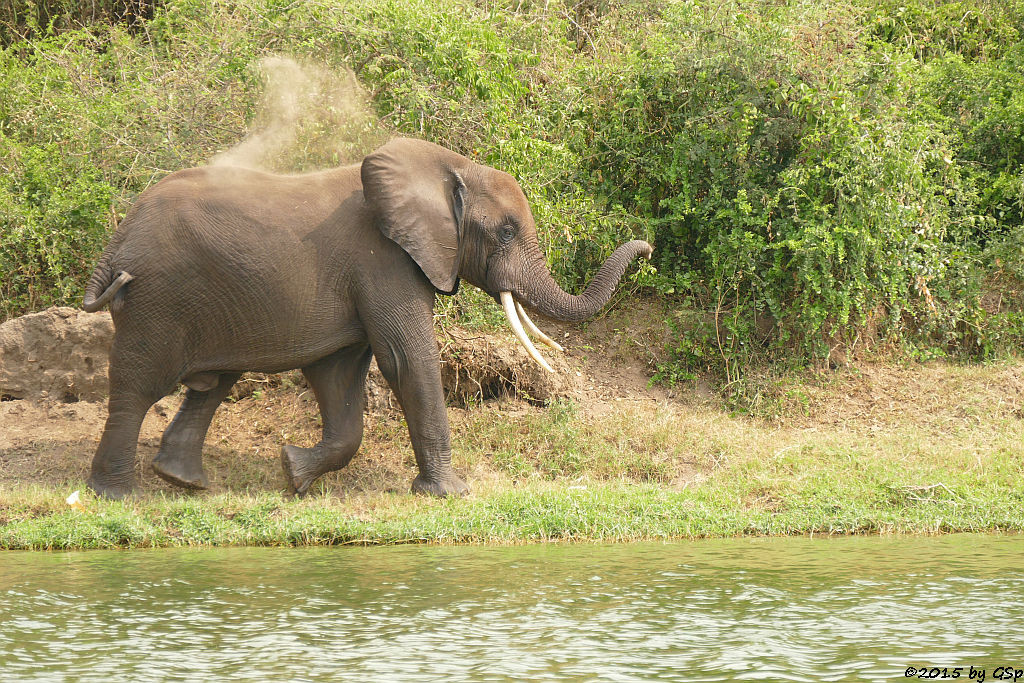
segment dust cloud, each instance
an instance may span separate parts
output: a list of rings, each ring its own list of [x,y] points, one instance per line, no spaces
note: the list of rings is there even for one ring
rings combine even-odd
[[[369,96],[350,69],[342,67],[334,68],[302,62],[284,56],[269,56],[256,65],[264,87],[257,111],[246,137],[232,148],[213,157],[210,165],[241,167],[287,173],[309,171],[357,162],[389,137],[379,124],[371,106]]]

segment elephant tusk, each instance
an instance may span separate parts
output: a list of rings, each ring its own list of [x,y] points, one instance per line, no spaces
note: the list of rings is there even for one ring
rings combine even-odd
[[[518,300],[516,300],[515,305],[518,315],[528,331],[546,345],[560,352],[564,351],[563,347],[540,330],[530,318]]]
[[[546,370],[550,372],[554,372],[554,370],[540,354],[529,339],[526,334],[515,310],[515,304],[511,292],[505,291],[500,292],[500,299],[507,319],[514,333],[518,340],[524,347],[533,360],[534,360]]]

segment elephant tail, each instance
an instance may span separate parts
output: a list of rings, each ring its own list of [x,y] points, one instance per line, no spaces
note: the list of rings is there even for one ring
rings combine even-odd
[[[115,274],[109,266],[106,258],[103,258],[94,271],[86,288],[83,303],[83,309],[87,312],[94,312],[99,310],[113,299],[121,290],[123,286],[133,279],[133,276],[126,271],[119,271]],[[124,294],[113,303],[112,308],[117,308]]]

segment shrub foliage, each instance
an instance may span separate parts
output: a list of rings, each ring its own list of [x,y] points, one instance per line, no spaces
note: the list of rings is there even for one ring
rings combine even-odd
[[[411,134],[438,142],[517,176],[531,200],[554,271],[567,288],[580,287],[620,240],[641,236],[656,243],[655,260],[634,276],[635,286],[677,302],[670,360],[658,373],[667,382],[710,371],[732,382],[756,359],[783,358],[839,362],[869,344],[885,342],[916,355],[984,356],[1018,348],[1024,337],[1021,286],[1024,273],[1024,0],[846,0],[837,4],[794,0],[527,2],[388,0],[375,3],[167,0],[161,3],[94,3],[87,17],[76,2],[11,3],[0,18],[0,275],[0,308],[6,317],[55,303],[74,303],[111,228],[136,194],[172,170],[206,162],[260,122],[268,56],[286,56],[337,74],[349,68],[365,89],[369,113],[339,147],[337,129],[345,123],[335,104],[296,124],[300,129],[277,165],[289,171],[348,162],[391,133]]]

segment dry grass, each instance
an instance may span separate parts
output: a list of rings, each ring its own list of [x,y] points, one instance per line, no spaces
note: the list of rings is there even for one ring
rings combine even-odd
[[[1024,434],[1021,381],[1024,364],[1010,363],[968,367],[936,363],[917,367],[868,365],[826,378],[788,379],[775,390],[782,411],[767,420],[732,414],[695,391],[672,397],[634,385],[585,378],[577,401],[559,401],[545,408],[510,398],[482,402],[471,408],[449,408],[456,465],[473,479],[504,486],[527,478],[604,480],[619,479],[680,487],[701,483],[713,472],[751,462],[781,462],[794,453],[854,451],[885,461],[956,458],[966,467],[982,467],[991,454],[1015,448]],[[278,457],[282,443],[311,446],[319,440],[321,425],[316,403],[308,389],[289,382],[258,386],[244,398],[227,401],[218,412],[208,436],[205,458],[213,493],[262,493],[283,490]],[[96,403],[36,404],[13,400],[0,405],[0,485],[33,484],[61,486],[84,479],[102,427],[105,409]],[[316,492],[341,498],[356,493],[405,491],[415,471],[405,424],[399,412],[384,410],[367,415],[363,449],[346,470],[324,477]],[[155,454],[160,436],[181,401],[180,395],[163,399],[146,418],[139,447],[140,493],[182,495],[149,473],[145,465]]]
[[[466,407],[450,407],[454,464],[474,490],[464,501],[437,501],[407,494],[416,470],[403,417],[383,400],[367,417],[363,448],[347,469],[323,477],[304,501],[285,500],[278,457],[282,443],[310,446],[319,440],[320,422],[316,402],[297,374],[249,382],[217,411],[204,456],[212,490],[197,494],[175,490],[147,470],[181,396],[164,398],[147,418],[140,441],[138,494],[126,508],[91,502],[115,520],[95,528],[66,519],[65,495],[82,486],[106,416],[103,406],[86,403],[34,405],[24,401],[0,401],[0,533],[12,547],[75,547],[107,544],[397,542],[407,537],[445,542],[513,541],[554,537],[621,539],[671,535],[1001,529],[1024,528],[1020,515],[1024,498],[1024,415],[1020,381],[1024,364],[1015,360],[980,366],[865,364],[824,375],[809,373],[760,382],[759,410],[739,414],[702,387],[647,388],[647,357],[630,357],[608,332],[630,321],[609,318],[580,330],[559,330],[570,351],[561,368],[574,375],[574,397],[541,405],[512,398],[461,401]]]

